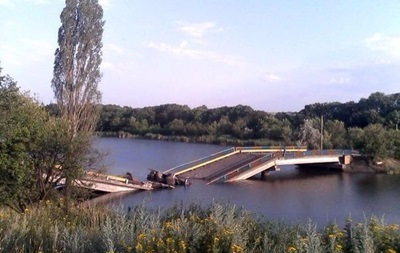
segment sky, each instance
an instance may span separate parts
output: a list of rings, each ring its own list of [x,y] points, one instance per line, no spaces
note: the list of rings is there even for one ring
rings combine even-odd
[[[99,85],[103,104],[114,104],[136,108],[174,103],[193,108],[204,105],[210,108],[225,106],[247,105],[257,110],[272,112],[297,111],[312,103],[359,101],[374,92],[389,94],[400,92],[400,1],[396,0],[314,0],[152,0],[99,0],[104,10],[103,59],[101,70],[103,76]],[[0,64],[3,74],[7,74],[15,79],[20,87],[46,104],[55,102],[51,84],[58,29],[61,25],[59,17],[66,1],[56,0],[0,0]]]

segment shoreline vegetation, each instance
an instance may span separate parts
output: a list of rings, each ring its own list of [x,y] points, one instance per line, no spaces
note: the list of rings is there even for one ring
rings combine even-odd
[[[333,222],[321,228],[311,221],[301,224],[289,224],[282,221],[272,221],[229,204],[214,203],[205,208],[195,204],[189,206],[177,205],[167,209],[149,209],[142,205],[126,210],[121,207],[116,210],[99,205],[73,207],[67,215],[64,211],[62,198],[53,202],[48,200],[38,208],[26,209],[22,215],[6,209],[0,210],[0,252],[123,252],[131,253],[160,252],[182,253],[189,252],[223,252],[236,253],[269,252],[274,253],[293,252],[382,252],[391,253],[400,252],[400,232],[398,224],[386,224],[384,220],[376,217],[366,217],[362,220],[356,221],[348,218],[342,227]]]

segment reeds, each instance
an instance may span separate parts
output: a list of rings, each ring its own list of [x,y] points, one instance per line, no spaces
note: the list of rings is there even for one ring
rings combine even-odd
[[[173,253],[196,252],[244,252],[248,253],[263,252],[281,253],[286,252],[386,252],[391,253],[400,251],[400,235],[399,226],[395,224],[387,224],[381,219],[373,218],[366,218],[360,222],[354,222],[348,219],[342,229],[335,222],[320,229],[311,221],[305,224],[290,225],[282,221],[270,221],[241,209],[233,205],[214,203],[206,209],[194,204],[188,206],[178,205],[168,209],[148,209],[143,205],[139,205],[128,212],[122,208],[116,209],[106,208],[101,206],[73,208],[68,215],[63,214],[62,201],[55,203],[48,201],[37,208],[26,210],[24,214],[19,214],[6,210],[0,211],[0,252],[139,252],[168,252]]]

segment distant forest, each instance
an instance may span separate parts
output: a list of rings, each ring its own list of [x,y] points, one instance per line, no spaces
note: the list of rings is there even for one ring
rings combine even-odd
[[[318,149],[320,145],[322,126],[323,132],[323,148],[361,149],[371,155],[400,157],[400,145],[399,134],[400,112],[400,93],[387,95],[383,93],[377,92],[356,102],[341,103],[337,102],[327,103],[318,103],[307,105],[300,112],[287,112],[269,113],[264,111],[254,110],[250,106],[240,105],[232,107],[222,107],[210,109],[204,106],[191,109],[187,105],[169,104],[140,108],[134,108],[116,105],[101,105],[97,131],[101,136],[116,136],[124,138],[140,138],[233,145],[306,145],[311,149]],[[48,110],[55,113],[55,105],[48,105]]]

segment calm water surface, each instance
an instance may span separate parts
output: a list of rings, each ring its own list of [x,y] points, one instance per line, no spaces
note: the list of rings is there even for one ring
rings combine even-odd
[[[351,217],[355,220],[362,220],[364,216],[368,217],[375,215],[390,223],[400,223],[400,203],[399,199],[400,187],[400,176],[362,173],[345,173],[319,170],[300,170],[293,166],[282,166],[281,171],[271,172],[265,180],[255,179],[232,183],[208,185],[203,181],[194,179],[188,188],[178,187],[173,190],[164,190],[148,192],[139,192],[129,193],[114,199],[113,203],[120,203],[125,207],[131,207],[144,203],[150,207],[166,207],[182,203],[186,204],[195,202],[207,206],[214,201],[224,202],[242,207],[249,211],[256,212],[268,218],[283,220],[291,223],[306,222],[310,219],[320,225],[324,225],[333,220],[342,225],[346,218]],[[122,175],[129,171],[140,180],[145,180],[150,168],[162,171],[228,148],[224,146],[156,141],[107,138],[101,138],[95,141],[98,148],[107,152],[108,156],[105,160],[110,174]]]

